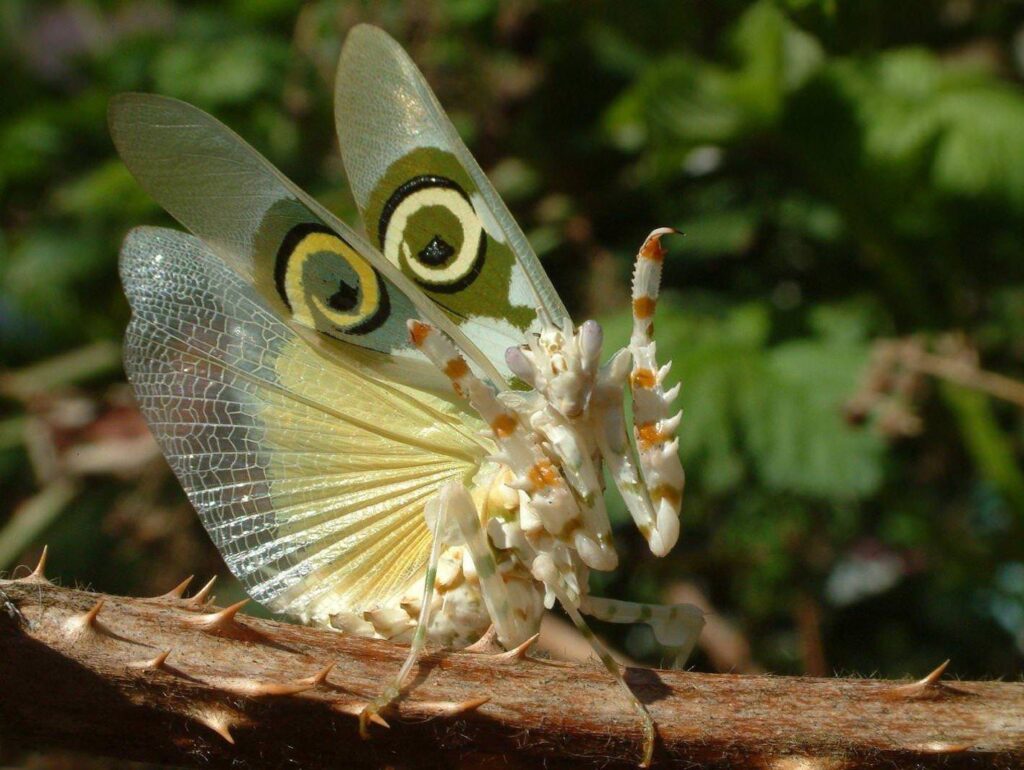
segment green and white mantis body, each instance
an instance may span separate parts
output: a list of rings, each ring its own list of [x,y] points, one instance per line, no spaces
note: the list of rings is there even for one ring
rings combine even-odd
[[[591,320],[576,329],[518,226],[458,137],[420,73],[398,44],[375,27],[359,26],[350,33],[340,60],[336,90],[336,116],[342,155],[367,234],[364,239],[305,194],[234,133],[202,111],[174,99],[130,93],[112,101],[109,126],[119,153],[142,186],[193,234],[139,227],[125,239],[120,269],[134,315],[126,336],[126,368],[150,427],[229,567],[255,599],[274,611],[340,631],[412,643],[406,664],[361,717],[362,730],[395,700],[424,644],[465,648],[490,630],[507,650],[535,638],[544,609],[560,603],[627,695],[644,722],[644,765],[654,746],[654,724],[582,617],[650,624],[661,642],[689,650],[704,623],[695,607],[642,605],[589,596],[589,571],[615,569],[617,556],[604,503],[603,466],[608,470],[654,555],[665,556],[677,541],[683,483],[672,403],[679,389],[663,387],[669,368],[656,362],[652,321],[660,280],[664,229],[654,231],[640,249],[633,277],[633,332],[630,344],[603,364],[601,327]],[[632,440],[623,409],[627,390],[633,402]]]

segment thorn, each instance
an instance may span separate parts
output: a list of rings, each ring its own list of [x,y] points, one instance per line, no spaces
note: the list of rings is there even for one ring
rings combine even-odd
[[[104,599],[100,598],[88,612],[86,612],[82,619],[84,625],[92,626],[96,625],[97,617],[104,604]]]
[[[42,552],[35,568],[30,574],[19,580],[23,582],[38,582],[47,583],[51,582],[45,577],[45,570],[48,554],[48,545],[44,545]]]
[[[543,665],[556,668],[570,668],[575,667],[579,664],[572,661],[555,659],[543,657],[528,657],[527,659],[532,663]]]
[[[494,655],[493,661],[503,663],[513,663],[518,662],[526,658],[526,654],[529,648],[536,642],[540,635],[538,632],[516,647],[508,651]]]
[[[104,604],[105,598],[99,598],[90,610],[84,613],[77,614],[68,619],[65,624],[65,630],[70,634],[78,634],[89,631],[97,631],[102,629],[97,619],[98,615]]]
[[[153,658],[149,660],[138,661],[129,663],[128,667],[133,669],[156,670],[163,670],[167,659],[171,651],[169,649],[160,653]]]
[[[490,696],[482,696],[476,698],[470,699],[457,704],[449,716],[455,716],[477,710],[483,705],[490,701]]]
[[[223,688],[235,693],[252,697],[277,696],[292,695],[311,690],[323,683],[336,663],[332,662],[312,676],[285,683],[263,682],[247,678],[233,678],[223,680],[221,684]]]
[[[192,597],[184,601],[184,604],[189,607],[200,608],[204,606],[216,580],[216,576],[214,576]]]
[[[494,654],[493,651],[497,646],[497,628],[492,624],[482,636],[475,642],[464,648],[462,652],[473,654]]]
[[[161,599],[176,600],[182,598],[187,588],[193,579],[195,575],[190,575],[172,589],[166,593],[155,597],[150,597],[153,599]]]
[[[105,600],[100,597],[88,611],[74,618],[84,627],[95,627],[97,624],[97,617],[104,604]]]
[[[315,674],[311,676],[297,680],[300,683],[310,684],[312,688],[320,686],[325,683],[329,674],[335,666],[337,662],[331,662],[325,666]]]
[[[933,671],[917,683],[923,686],[932,686],[938,682],[948,667],[951,659],[947,659],[933,670]]]
[[[359,730],[359,734],[362,739],[367,740],[371,737],[367,722],[372,722],[390,730],[390,726],[376,710],[377,706],[373,703],[368,703],[358,712]]]
[[[460,702],[441,701],[418,704],[418,707],[428,711],[432,711],[434,716],[441,717],[455,717],[475,710],[489,701],[490,697],[484,696]]]
[[[33,580],[42,581],[47,581],[45,574],[45,569],[48,556],[48,544],[44,544],[40,557],[34,570],[28,577]]]
[[[239,610],[249,602],[247,598],[218,611],[194,616],[186,616],[182,621],[208,632],[214,633],[226,630],[235,624],[235,617]]]
[[[946,686],[939,681],[948,667],[950,660],[947,659],[926,676],[919,680],[910,684],[894,687],[886,693],[886,697],[894,699],[907,699],[911,700],[939,698],[945,695],[961,692],[954,688]]]
[[[195,719],[219,735],[230,744],[234,745],[235,741],[230,731],[231,723],[231,718],[226,714],[219,712],[198,712],[194,714]]]

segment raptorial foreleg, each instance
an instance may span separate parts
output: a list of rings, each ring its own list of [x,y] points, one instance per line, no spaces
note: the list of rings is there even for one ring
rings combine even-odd
[[[659,228],[650,234],[639,251],[635,265],[632,290],[633,330],[629,346],[633,361],[629,379],[633,402],[634,432],[642,475],[656,513],[656,526],[668,551],[678,538],[680,509],[685,476],[679,458],[679,444],[675,435],[682,413],[669,414],[679,391],[679,384],[666,391],[664,385],[671,363],[659,368],[656,358],[656,345],[653,339],[653,316],[660,287],[664,251],[660,242],[661,236],[675,231],[668,228]]]
[[[650,234],[639,251],[633,276],[633,331],[628,348],[615,356],[600,372],[594,390],[594,417],[600,450],[632,516],[655,554],[660,556],[668,553],[677,541],[679,532],[679,514],[685,477],[679,458],[676,432],[682,414],[669,415],[671,404],[678,395],[679,385],[666,391],[663,386],[671,365],[657,365],[652,320],[658,294],[664,253],[659,238],[673,230],[661,227]],[[628,379],[633,401],[634,436],[638,455],[634,464],[632,447],[627,436],[623,412],[622,385]]]
[[[599,451],[607,465],[611,476],[632,518],[654,554],[660,556],[667,554],[674,540],[667,542],[657,527],[656,512],[644,485],[627,432],[624,411],[623,390],[629,371],[629,352],[624,348],[602,369],[595,384],[592,400],[595,435]]]

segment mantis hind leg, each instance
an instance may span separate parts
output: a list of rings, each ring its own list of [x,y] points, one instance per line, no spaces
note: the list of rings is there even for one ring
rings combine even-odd
[[[515,592],[518,581],[500,573],[499,566],[482,528],[475,503],[465,488],[460,485],[451,490],[448,512],[456,524],[475,567],[483,600],[494,627],[499,642],[506,650],[515,648],[536,634],[539,623],[539,608],[534,612],[527,605],[533,595],[532,587]]]
[[[669,605],[649,604],[586,596],[581,599],[580,608],[583,613],[603,621],[615,623],[647,623],[652,629],[658,642],[663,645],[677,649],[675,667],[681,667],[690,655],[705,624],[704,615],[700,609],[690,604]]]
[[[421,606],[413,638],[407,657],[397,675],[384,689],[379,696],[365,706],[359,716],[359,733],[364,738],[369,738],[369,721],[382,721],[379,715],[399,697],[402,688],[412,668],[422,651],[425,644],[431,613],[432,600],[437,580],[437,568],[441,551],[442,534],[453,491],[453,483],[442,488],[437,496],[427,503],[428,508],[427,517],[433,516],[433,540],[424,580]],[[455,487],[461,489],[460,485],[454,483]]]
[[[621,668],[604,645],[599,641],[582,616],[578,602],[573,602],[564,588],[556,567],[550,557],[545,554],[540,554],[533,560],[533,575],[553,592],[579,632],[583,635],[606,669],[620,687],[641,720],[644,739],[641,767],[649,767],[652,761],[656,735],[655,725],[652,717],[644,705],[630,688],[623,675]]]

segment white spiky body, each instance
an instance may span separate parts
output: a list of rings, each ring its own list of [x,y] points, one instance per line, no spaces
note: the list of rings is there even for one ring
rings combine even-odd
[[[679,616],[645,610],[588,596],[589,570],[614,570],[618,562],[604,501],[602,466],[606,463],[634,519],[656,556],[669,552],[679,535],[678,517],[684,479],[675,434],[681,415],[668,416],[679,386],[666,391],[663,385],[669,366],[657,367],[651,321],[661,270],[660,231],[655,231],[639,252],[633,287],[634,330],[629,347],[619,351],[600,367],[602,331],[592,320],[577,328],[549,324],[536,337],[506,353],[510,369],[533,390],[497,392],[476,376],[449,339],[427,324],[411,323],[412,339],[489,426],[495,450],[472,484],[472,515],[486,541],[486,554],[454,524],[440,527],[441,542],[426,640],[450,648],[464,647],[477,639],[493,622],[505,647],[516,646],[537,632],[544,608],[554,606],[559,586],[571,603],[594,615],[630,614],[655,626],[659,637],[675,638]],[[361,613],[332,614],[329,624],[346,631],[409,642],[421,616],[423,584],[421,577],[393,604]],[[627,381],[633,398],[636,460],[626,429],[623,400]],[[481,583],[500,580],[503,604],[499,609],[486,603],[496,591]]]
[[[663,253],[655,230],[640,249],[633,287],[634,332],[630,345],[601,366],[601,331],[592,321],[576,330],[527,240],[465,147],[410,58],[382,31],[363,26],[353,30],[339,63],[337,114],[341,149],[357,206],[373,245],[302,191],[216,119],[183,102],[139,93],[114,99],[109,114],[113,142],[138,182],[196,237],[157,228],[138,228],[125,240],[120,265],[134,315],[126,339],[126,369],[152,430],[229,567],[257,602],[302,621],[412,642],[399,675],[359,714],[362,734],[397,697],[426,641],[459,648],[491,624],[501,645],[525,653],[545,606],[558,602],[592,646],[644,722],[644,763],[651,761],[654,723],[580,613],[615,622],[649,622],[659,639],[683,647],[695,640],[702,622],[696,609],[627,603],[588,595],[589,571],[614,569],[618,561],[603,500],[603,471],[606,467],[654,555],[667,554],[678,537],[683,478],[669,405],[676,391],[662,388],[668,369],[657,366],[651,326]],[[416,351],[446,375],[465,404],[437,394],[438,378]],[[485,440],[473,436],[474,412],[490,430]],[[626,424],[627,386],[637,422]]]

